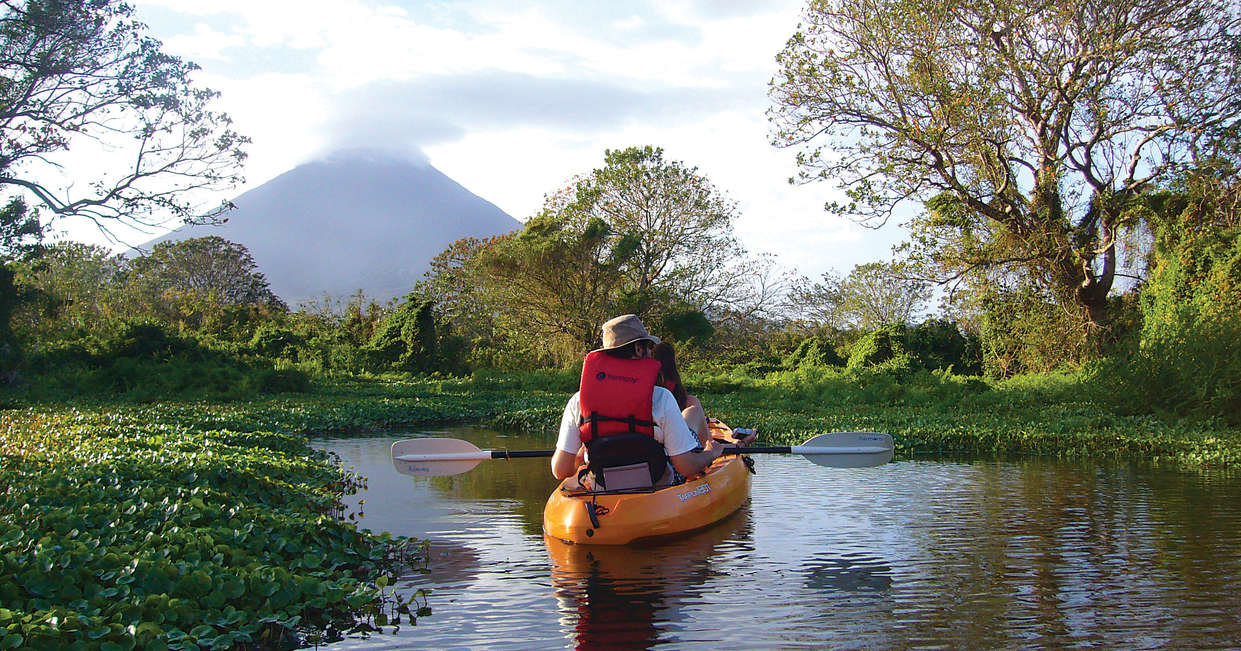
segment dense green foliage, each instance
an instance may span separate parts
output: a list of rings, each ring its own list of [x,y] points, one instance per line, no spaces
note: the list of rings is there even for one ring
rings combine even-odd
[[[151,400],[170,395],[216,399],[238,398],[255,394],[302,390],[307,384],[307,374],[293,368],[275,368],[269,360],[239,351],[212,347],[193,337],[171,334],[161,325],[148,321],[122,322],[115,332],[101,337],[89,337],[46,348],[27,366],[27,372],[36,374],[40,381],[34,389],[37,394],[53,396],[84,395],[124,396],[136,400]]]
[[[0,642],[7,647],[38,648],[289,648],[395,623],[410,611],[407,600],[382,589],[402,564],[416,560],[411,541],[364,533],[342,518],[340,498],[360,481],[308,447],[304,436],[288,433],[324,423],[283,412],[279,422],[264,418],[262,409],[225,412],[206,404],[176,403],[157,407],[126,406],[9,410],[0,413]]]
[[[429,301],[418,301],[411,298],[404,302],[382,322],[367,345],[367,350],[371,352],[377,362],[391,370],[415,373],[432,371],[438,367],[436,334],[432,309],[433,303]]]
[[[1188,176],[1178,190],[1155,197],[1159,215],[1155,223],[1155,247],[1150,280],[1140,293],[1142,321],[1136,347],[1125,349],[1094,367],[1100,378],[1113,377],[1113,399],[1132,412],[1156,411],[1204,419],[1218,418],[1233,425],[1241,423],[1241,303],[1241,216],[1237,204],[1241,191],[1234,174],[1206,169]]]

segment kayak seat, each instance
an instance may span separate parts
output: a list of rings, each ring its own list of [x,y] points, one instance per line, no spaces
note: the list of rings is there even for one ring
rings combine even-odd
[[[590,461],[586,469],[593,477],[595,486],[608,491],[647,489],[653,488],[663,476],[667,469],[668,460],[663,445],[647,434],[637,433],[621,433],[596,438],[587,444]]]

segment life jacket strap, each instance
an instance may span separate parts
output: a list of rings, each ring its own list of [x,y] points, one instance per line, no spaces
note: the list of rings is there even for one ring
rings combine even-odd
[[[640,419],[634,416],[622,417],[613,417],[595,414],[591,414],[590,416],[581,418],[578,426],[590,423],[592,438],[598,438],[598,423],[604,421],[622,422],[629,425],[629,432],[636,433],[639,426],[650,428],[654,428],[657,424],[653,421]]]

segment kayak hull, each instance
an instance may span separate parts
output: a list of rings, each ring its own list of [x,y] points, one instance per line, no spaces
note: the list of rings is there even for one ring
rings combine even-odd
[[[714,525],[739,509],[749,497],[752,476],[742,455],[727,455],[717,460],[700,475],[681,484],[650,492],[588,495],[580,493],[575,477],[564,480],[549,498],[544,510],[544,532],[550,537],[570,543],[598,545],[623,545],[679,536]],[[715,437],[732,441],[732,432],[724,424],[712,421],[712,432]],[[590,516],[593,507],[596,523]]]

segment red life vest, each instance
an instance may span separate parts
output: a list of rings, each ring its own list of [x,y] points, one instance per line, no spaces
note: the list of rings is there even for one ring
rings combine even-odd
[[[636,432],[654,436],[652,401],[656,378],[662,365],[655,359],[630,360],[614,357],[603,351],[594,351],[587,356],[584,362],[579,394],[581,418],[579,428],[581,441],[585,444],[598,437],[621,433]]]

